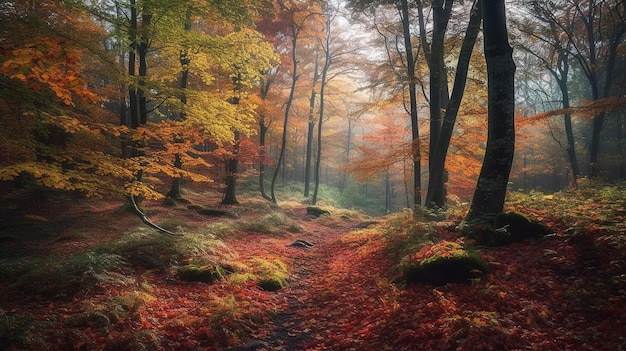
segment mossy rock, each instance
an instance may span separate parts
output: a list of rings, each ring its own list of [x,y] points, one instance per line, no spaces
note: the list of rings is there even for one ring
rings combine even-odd
[[[216,265],[210,264],[198,265],[194,264],[190,264],[183,267],[179,268],[178,275],[181,280],[190,281],[195,281],[207,283],[212,283],[221,279],[224,275],[224,270],[220,267]]]
[[[494,221],[494,227],[497,229],[502,228],[506,228],[506,229],[514,239],[520,240],[526,238],[539,238],[549,234],[550,232],[548,226],[535,219],[530,218],[518,212],[510,211],[512,212],[503,212],[497,215]]]
[[[262,279],[258,282],[258,286],[263,290],[271,292],[279,290],[285,287],[287,284],[286,280],[282,277],[274,275],[275,276],[266,277]]]
[[[310,206],[306,208],[307,214],[307,215],[317,217],[319,217],[323,215],[328,215],[331,213],[328,211],[320,208],[318,207]]]
[[[534,219],[528,217],[518,212],[511,211],[509,212],[503,212],[497,215],[491,224],[477,225],[470,225],[463,231],[467,237],[475,240],[477,244],[488,246],[502,246],[521,241],[527,238],[532,238],[536,239],[544,236],[550,234],[550,229],[544,224]]]
[[[476,253],[465,249],[460,244],[452,242],[441,242],[420,251],[414,256],[407,259],[403,265],[404,280],[409,284],[414,283],[425,282],[437,286],[444,285],[450,283],[468,283],[489,272],[488,267]],[[419,257],[422,259],[415,259]]]

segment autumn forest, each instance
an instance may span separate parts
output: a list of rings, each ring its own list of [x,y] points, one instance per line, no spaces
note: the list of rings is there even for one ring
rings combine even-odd
[[[0,350],[540,350],[626,350],[626,3],[622,0],[45,0],[0,0]]]

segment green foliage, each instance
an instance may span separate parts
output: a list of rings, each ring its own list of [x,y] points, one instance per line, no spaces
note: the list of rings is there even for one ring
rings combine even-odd
[[[109,315],[102,311],[91,310],[81,313],[68,316],[64,322],[66,327],[74,328],[81,327],[103,328],[108,330],[112,326],[112,321]]]
[[[249,232],[254,232],[268,234],[273,234],[280,233],[280,230],[287,221],[286,217],[283,213],[279,212],[274,212],[269,214],[268,214],[259,219],[242,220],[238,222],[238,229],[242,231]]]
[[[7,314],[4,310],[0,308],[0,351],[6,351],[18,349],[26,349],[28,342],[28,332],[35,327],[32,316],[25,314]]]
[[[267,291],[276,291],[286,286],[288,277],[288,268],[286,264],[277,259],[271,261],[261,258],[253,258],[249,263],[253,271],[259,278],[258,285],[263,289]]]
[[[25,290],[33,293],[72,294],[79,290],[90,289],[97,284],[102,283],[127,285],[130,281],[123,273],[128,263],[120,256],[116,254],[108,253],[87,251],[66,257],[54,255],[31,259],[5,260],[0,275],[15,280],[7,287],[11,291]]]
[[[218,229],[207,226],[208,227],[191,228],[181,236],[174,236],[158,234],[148,228],[142,227],[138,227],[126,233],[121,237],[98,248],[99,251],[106,252],[115,253],[123,257],[134,266],[155,269],[166,270],[170,265],[179,261],[184,258],[192,257],[210,253],[214,253],[216,249],[223,247],[223,243],[216,238],[213,233]]]
[[[155,330],[147,329],[141,329],[143,330],[134,331],[127,334],[123,334],[118,338],[111,338],[107,340],[105,351],[147,351],[161,349],[161,339]]]
[[[432,237],[435,230],[434,223],[415,219],[411,211],[407,210],[402,212],[387,216],[385,221],[380,226],[386,236],[388,244],[387,247],[390,255],[396,262],[413,252],[417,252],[425,245],[432,242]]]

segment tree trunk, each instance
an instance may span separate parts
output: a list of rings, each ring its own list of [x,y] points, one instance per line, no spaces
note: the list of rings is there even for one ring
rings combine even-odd
[[[485,156],[469,212],[465,220],[470,223],[481,222],[492,222],[496,215],[503,211],[506,192],[514,154],[515,138],[515,127],[514,123],[515,101],[514,87],[515,64],[512,57],[513,50],[509,44],[506,22],[505,0],[483,0],[482,7],[483,19],[484,49],[487,66],[488,80],[488,135]]]
[[[265,165],[266,149],[266,136],[269,129],[269,122],[266,126],[264,116],[261,116],[259,123],[260,130],[259,135],[259,143],[260,147],[259,152],[260,159],[259,168],[259,184],[260,192],[262,197],[267,200],[271,200],[271,197],[266,193],[265,186],[265,173],[266,169]]]
[[[185,91],[188,85],[190,58],[188,54],[188,48],[184,46],[179,55],[179,61],[181,65],[181,74],[179,86],[181,90],[180,101],[184,107],[187,103],[187,97]],[[168,198],[179,199],[182,197],[182,185],[183,177],[181,173],[180,177],[176,177],[172,180],[172,184],[169,191],[166,195]],[[191,8],[189,7],[186,12],[184,27],[185,32],[190,32],[192,28],[191,15]],[[173,166],[178,169],[182,169],[182,155],[176,153]],[[186,118],[186,113],[183,106],[179,114],[179,120],[183,122]],[[183,143],[183,140],[179,141]]]
[[[136,63],[137,41],[138,19],[138,13],[135,0],[131,0],[130,5],[130,21],[129,42],[130,44],[128,58],[128,74],[131,78],[136,76]],[[139,127],[140,123],[139,107],[137,87],[133,81],[128,89],[129,91],[129,107],[130,115],[129,126],[131,129],[135,129]],[[131,154],[130,156],[136,156]]]
[[[239,131],[235,131],[234,136],[233,155],[229,157],[226,161],[226,177],[225,181],[226,187],[225,193],[221,203],[224,205],[238,205],[239,203],[236,197],[236,190],[238,167],[238,156],[240,141],[240,136]],[[239,97],[233,97],[228,101],[232,104],[235,105],[239,104]]]
[[[297,59],[297,41],[299,29],[297,28],[295,24],[292,24],[292,50],[291,54],[292,64],[292,82],[288,99],[285,108],[283,126],[282,139],[279,156],[273,175],[271,185],[271,198],[272,202],[277,203],[277,199],[275,193],[275,186],[277,178],[284,160],[286,150],[288,127],[288,118],[295,94],[296,84],[298,78],[297,69],[298,60]]]
[[[476,0],[471,11],[469,22],[459,55],[452,95],[447,105],[444,117],[439,133],[436,144],[431,146],[430,158],[429,181],[428,191],[426,201],[426,206],[432,208],[439,208],[444,207],[446,202],[445,187],[446,180],[445,173],[445,162],[452,135],[466,84],[470,61],[473,50],[480,28],[481,19],[480,6],[480,0]]]
[[[309,197],[310,189],[310,183],[311,167],[312,157],[313,141],[315,125],[314,112],[316,93],[316,86],[319,79],[319,74],[318,69],[319,65],[318,60],[318,54],[316,51],[313,77],[309,103],[308,125],[305,157],[304,186],[304,197]]]
[[[398,4],[402,22],[404,41],[407,63],[407,70],[410,106],[410,114],[412,137],[413,174],[413,211],[415,215],[418,209],[421,205],[421,155],[419,139],[419,129],[417,115],[417,101],[416,90],[415,63],[412,50],[410,27],[409,19],[408,4],[408,0],[401,0]]]
[[[144,7],[142,11],[141,32],[141,39],[138,46],[139,66],[138,70],[139,76],[139,87],[137,91],[139,108],[140,125],[146,125],[148,118],[147,98],[145,92],[145,83],[148,69],[147,62],[147,56],[149,43],[148,34],[148,30],[151,23],[151,16],[149,13],[148,5],[144,4]]]

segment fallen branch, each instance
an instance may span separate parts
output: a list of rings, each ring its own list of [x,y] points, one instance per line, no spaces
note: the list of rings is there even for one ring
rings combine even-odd
[[[182,233],[175,233],[163,228],[156,224],[150,221],[146,216],[139,208],[135,200],[134,195],[130,194],[130,198],[135,212],[142,221],[144,223],[150,227],[162,233],[177,236],[181,236],[184,234]]]

